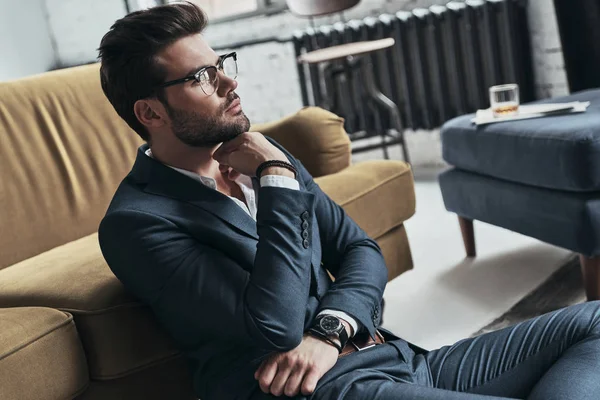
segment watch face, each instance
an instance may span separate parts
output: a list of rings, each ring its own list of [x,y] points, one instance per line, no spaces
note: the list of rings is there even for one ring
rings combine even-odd
[[[324,316],[320,321],[320,326],[327,332],[336,332],[339,328],[341,324],[338,318],[333,316]]]

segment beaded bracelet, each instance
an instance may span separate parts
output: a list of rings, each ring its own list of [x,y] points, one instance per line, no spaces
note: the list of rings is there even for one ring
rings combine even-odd
[[[294,174],[294,178],[298,177],[297,176],[297,170],[291,163],[279,160],[272,160],[261,163],[256,170],[256,177],[260,178],[262,173],[264,169],[271,167],[278,167],[285,168],[293,172]]]

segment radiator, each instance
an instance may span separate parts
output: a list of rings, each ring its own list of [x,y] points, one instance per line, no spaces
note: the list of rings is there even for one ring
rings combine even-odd
[[[489,107],[488,87],[499,84],[519,83],[521,102],[534,100],[533,76],[525,0],[469,0],[449,2],[444,6],[416,9],[411,12],[404,11],[303,30],[295,33],[293,39],[296,55],[322,48],[350,42],[393,37],[396,45],[388,49],[367,55],[373,65],[377,85],[381,91],[398,105],[404,128],[417,129],[432,129],[440,126],[450,118]],[[393,125],[388,115],[365,101],[363,83],[351,68],[340,61],[337,67],[347,71],[326,79],[326,88],[330,88],[337,101],[331,111],[345,118],[345,129],[351,133],[362,132],[356,138],[381,134],[381,130],[393,129]],[[318,67],[298,64],[301,91],[304,105],[323,105],[323,89],[318,80]]]

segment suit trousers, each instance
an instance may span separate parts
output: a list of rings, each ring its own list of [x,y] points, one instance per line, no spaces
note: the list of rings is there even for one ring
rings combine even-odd
[[[368,363],[346,371],[335,379],[317,390],[313,399],[352,399],[461,400],[514,399],[550,400],[555,399],[600,399],[600,302],[595,301],[564,308],[504,329],[461,341],[423,354],[417,354],[392,342],[378,346],[382,355]]]

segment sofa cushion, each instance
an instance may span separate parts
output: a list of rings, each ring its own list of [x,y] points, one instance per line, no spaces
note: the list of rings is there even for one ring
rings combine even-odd
[[[312,176],[318,177],[338,172],[350,165],[351,161],[351,142],[343,127],[344,119],[330,112],[318,107],[305,107],[297,112],[276,121],[264,124],[254,125],[250,128],[274,139],[290,152],[293,156],[300,160]]]
[[[361,162],[353,165],[338,173],[315,179],[315,181],[332,200],[341,205],[349,216],[372,238],[377,239],[400,225],[415,213],[415,198],[413,177],[411,169],[407,163],[399,161],[379,160]]]
[[[600,191],[600,90],[590,90],[559,98],[545,100],[540,103],[582,101],[590,101],[591,105],[585,113],[556,116],[478,126],[471,123],[472,115],[463,116],[447,122],[442,129],[442,141],[443,157],[448,163],[461,169],[510,181],[540,187],[569,191]]]
[[[4,269],[0,271],[0,307],[41,306],[55,308],[67,311],[73,315],[87,355],[91,377],[96,380],[117,378],[162,361],[178,353],[172,342],[158,324],[148,308],[129,295],[105,263],[98,244],[97,233],[56,248]]]
[[[72,316],[57,310],[38,307],[29,307],[25,308],[10,308],[0,309],[0,399],[10,400],[47,399],[70,399],[85,390],[88,384],[88,371],[85,357]]]

